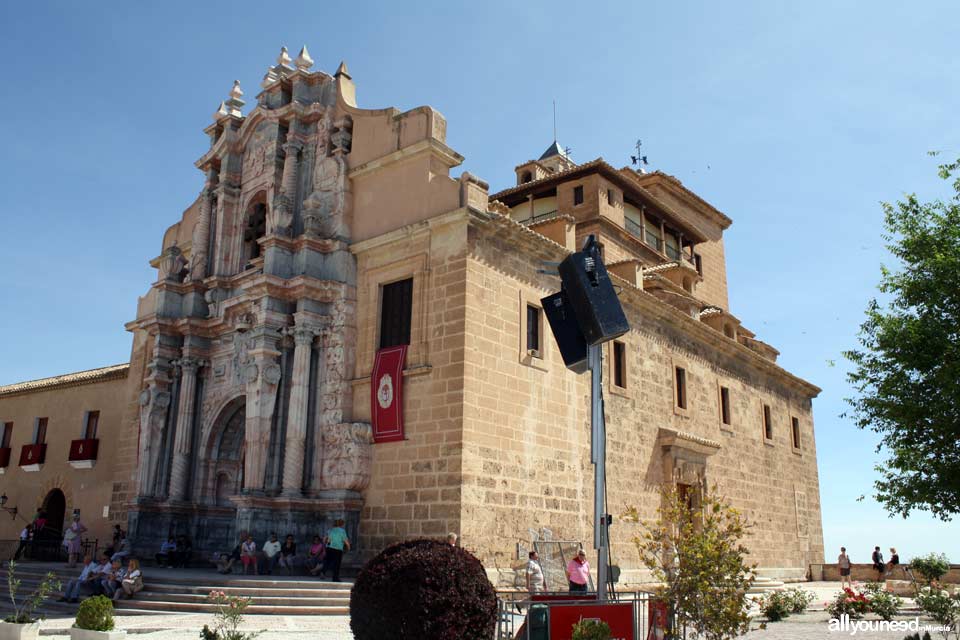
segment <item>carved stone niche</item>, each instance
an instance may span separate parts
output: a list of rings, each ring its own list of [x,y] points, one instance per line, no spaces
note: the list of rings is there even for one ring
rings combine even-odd
[[[658,435],[658,443],[662,451],[663,459],[663,482],[666,487],[682,485],[699,488],[705,488],[707,479],[707,459],[721,449],[720,443],[688,433],[665,428],[660,428]]]
[[[321,471],[321,490],[343,490],[361,492],[369,486],[372,469],[372,426],[366,423],[340,423],[324,427],[322,433],[323,459]]]

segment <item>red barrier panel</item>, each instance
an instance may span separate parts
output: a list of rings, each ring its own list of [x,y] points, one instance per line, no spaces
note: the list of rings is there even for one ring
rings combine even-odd
[[[634,607],[632,603],[591,603],[585,604],[559,605],[550,607],[550,640],[571,640],[574,625],[583,619],[595,619],[605,621],[611,628],[611,640],[637,640],[634,633]]]

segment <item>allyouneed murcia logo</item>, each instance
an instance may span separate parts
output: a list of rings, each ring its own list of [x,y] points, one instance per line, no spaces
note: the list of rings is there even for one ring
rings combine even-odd
[[[934,632],[941,633],[952,630],[949,626],[921,625],[918,617],[911,620],[888,621],[882,620],[878,621],[872,620],[851,620],[849,614],[844,614],[839,618],[830,618],[829,623],[829,632],[845,632],[852,636],[858,633],[885,632]]]

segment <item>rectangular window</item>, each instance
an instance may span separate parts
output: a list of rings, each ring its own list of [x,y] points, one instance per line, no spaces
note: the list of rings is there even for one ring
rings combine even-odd
[[[99,411],[89,411],[86,415],[85,423],[83,433],[83,439],[96,439],[99,419]]]
[[[625,390],[627,384],[625,350],[625,344],[618,341],[613,341],[613,369],[614,385]]]
[[[722,424],[727,425],[731,425],[730,399],[729,388],[725,387],[720,387],[720,411]]]
[[[528,353],[540,358],[540,335],[541,313],[540,308],[528,304],[526,308],[527,315],[526,322],[526,348]]]
[[[380,348],[410,344],[412,308],[412,292],[413,278],[383,285],[382,290],[380,329]]]
[[[0,441],[0,447],[5,448],[9,448],[11,445],[12,434],[14,423],[12,422],[7,422],[3,424],[2,441]]]
[[[800,435],[800,427],[798,418],[792,416],[791,421],[793,446],[796,450],[801,448]]]
[[[607,201],[608,205],[613,205],[615,201],[614,194],[614,193],[612,189],[608,189],[607,192]]]
[[[773,440],[773,435],[771,410],[769,405],[763,404],[763,420],[764,438],[767,440]]]
[[[703,275],[702,258],[700,254],[694,253],[694,261],[696,270],[701,277]]]
[[[685,370],[680,367],[675,367],[676,402],[676,407],[683,409],[687,409],[686,377]]]
[[[583,203],[584,197],[583,186],[575,186],[573,193],[574,201],[574,205],[579,205]]]
[[[662,242],[660,226],[656,223],[648,218],[645,221],[644,240],[647,245],[653,247],[655,250],[660,251]]]
[[[665,251],[668,257],[674,260],[679,260],[681,256],[677,237],[673,234],[668,232],[665,238]]]
[[[46,417],[40,417],[42,418],[37,418],[34,437],[34,444],[44,444],[45,442],[48,418]]]

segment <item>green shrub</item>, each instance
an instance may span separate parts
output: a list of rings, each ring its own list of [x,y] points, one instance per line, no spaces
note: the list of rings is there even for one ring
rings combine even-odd
[[[611,636],[611,631],[609,625],[602,620],[581,620],[573,626],[572,640],[610,640]]]
[[[928,631],[925,631],[922,638],[919,633],[914,633],[913,635],[909,635],[904,638],[904,640],[932,640],[932,639]]]
[[[960,622],[960,592],[951,594],[945,590],[925,587],[918,590],[915,600],[920,609],[941,626],[949,627],[956,633],[955,637],[960,636],[958,629]]]
[[[792,596],[785,591],[774,591],[757,599],[757,602],[762,612],[769,621],[779,621],[789,616],[793,608]]]
[[[847,614],[851,620],[860,619],[869,609],[869,599],[863,592],[855,591],[850,588],[844,588],[827,607],[827,611],[831,618],[840,619],[842,615]]]
[[[82,602],[78,610],[75,623],[75,626],[80,629],[96,631],[110,631],[114,629],[113,606],[112,601],[108,598],[102,595],[86,599]]]
[[[889,621],[898,614],[902,606],[902,599],[895,595],[882,589],[870,595],[870,610],[877,615],[883,620]]]
[[[61,583],[53,572],[48,572],[31,594],[18,600],[18,595],[22,580],[16,577],[16,561],[10,560],[7,567],[7,580],[9,595],[13,610],[4,618],[5,623],[28,624],[36,621],[33,615],[34,611],[49,597],[52,592],[61,589]]]
[[[801,588],[796,587],[787,590],[784,592],[788,599],[790,606],[790,613],[797,614],[804,613],[815,598],[814,594]]]
[[[949,560],[945,554],[930,553],[925,556],[917,557],[912,559],[910,565],[913,572],[921,577],[928,584],[940,579],[950,568]]]

